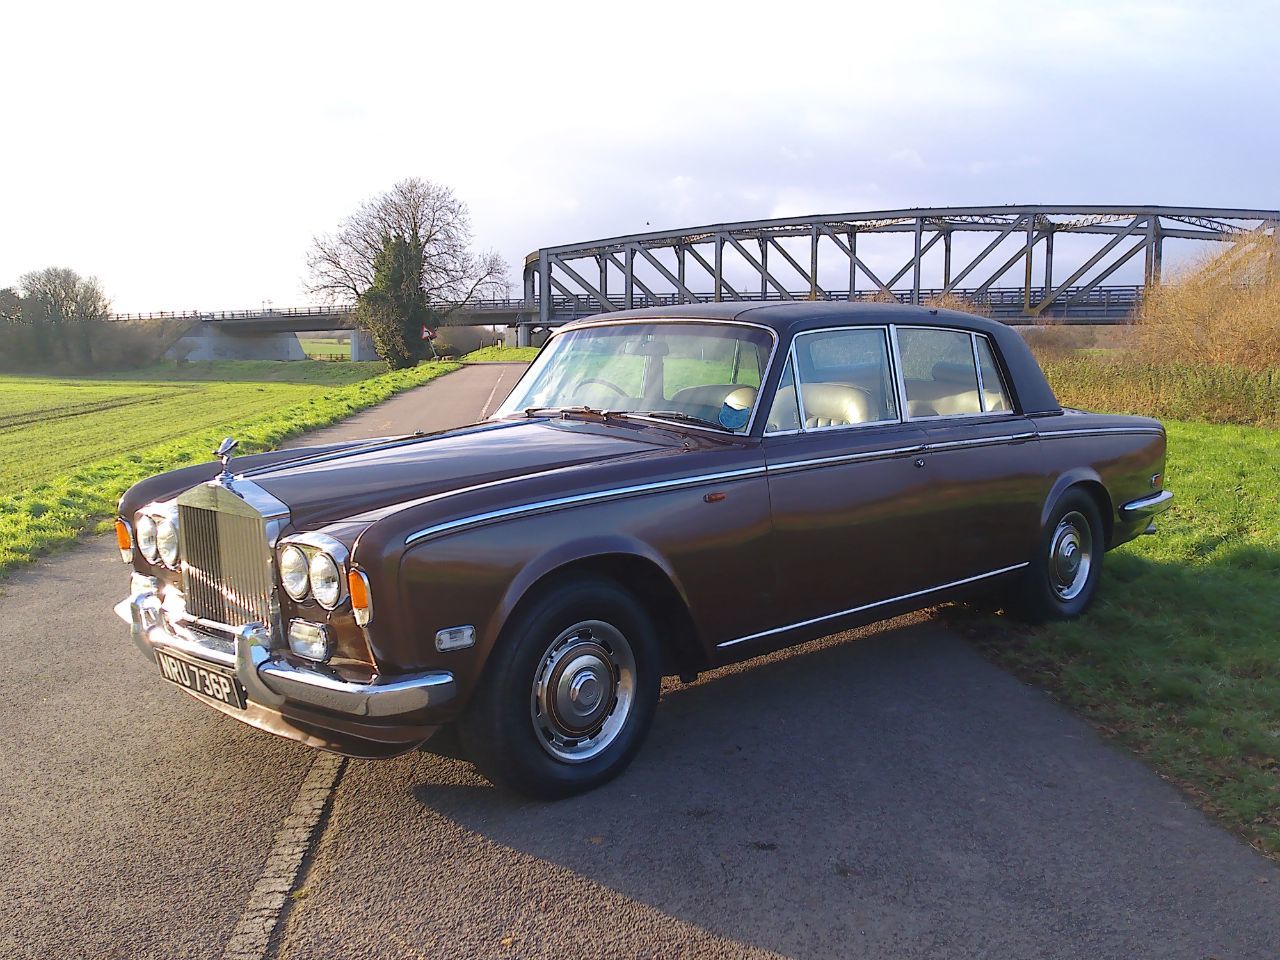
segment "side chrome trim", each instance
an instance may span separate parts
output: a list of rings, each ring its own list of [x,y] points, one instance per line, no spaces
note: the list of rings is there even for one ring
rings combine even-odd
[[[916,453],[926,452],[928,444],[914,444],[914,445],[892,448],[876,449],[857,453],[782,462],[768,465],[765,470],[771,474],[822,466],[889,458]]]
[[[1169,509],[1174,494],[1167,490],[1162,490],[1154,494],[1128,502],[1120,506],[1118,512],[1122,519],[1129,521],[1148,519]]]
[[[955,448],[984,446],[1005,443],[1016,443],[1036,439],[1038,435],[1033,431],[990,437],[971,438],[962,440],[933,442],[926,445],[926,451],[944,450]]]
[[[487,523],[496,520],[574,505],[596,502],[667,489],[676,489],[705,483],[763,475],[768,468],[761,466],[621,487],[524,504],[460,518],[431,526],[407,535],[404,545],[409,546],[426,538],[465,527]]]
[[[1164,432],[1160,430],[1137,427],[1095,427],[1091,428],[1075,428],[1063,430],[1046,430],[1039,433],[1040,439],[1047,439],[1107,434],[1164,436]]]
[[[771,629],[717,644],[717,648],[724,648],[835,619],[898,602],[918,597],[1012,572],[1030,566],[1027,561],[995,570],[917,591],[877,601],[837,612]]]

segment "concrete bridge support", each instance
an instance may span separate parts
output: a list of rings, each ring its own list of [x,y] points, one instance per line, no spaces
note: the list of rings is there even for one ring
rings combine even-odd
[[[360,329],[354,329],[351,335],[351,361],[371,361],[379,359],[372,338],[368,332]]]
[[[197,323],[166,352],[166,358],[195,361],[216,360],[306,360],[306,355],[296,335],[291,333],[259,334],[249,330],[230,332],[210,323]]]

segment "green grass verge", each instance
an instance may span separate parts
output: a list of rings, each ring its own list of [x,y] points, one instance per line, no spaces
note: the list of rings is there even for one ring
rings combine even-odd
[[[1170,422],[1166,485],[1176,495],[1175,507],[1158,522],[1159,535],[1140,539],[1107,555],[1098,602],[1083,620],[1033,630],[995,629],[979,643],[996,659],[1050,689],[1097,724],[1139,752],[1162,774],[1184,786],[1205,807],[1270,855],[1280,855],[1280,589],[1280,432],[1258,428]]]
[[[254,381],[181,386],[163,381],[54,380],[16,377],[0,377],[0,490],[0,575],[76,538],[112,515],[122,491],[142,478],[185,464],[210,460],[210,450],[228,433],[236,434],[242,454],[272,449],[285,439],[334,422],[453,370],[458,364],[433,363],[336,386]]]
[[[1063,405],[1122,413],[1139,413],[1164,419],[1280,426],[1280,368],[1258,372],[1225,365],[1150,364],[1138,362],[1122,354],[1079,353],[1069,356],[1046,358],[1041,362],[1045,373]]]
[[[533,360],[540,348],[536,347],[508,347],[491,346],[481,348],[465,355],[461,359],[465,362],[493,362],[497,361],[510,362],[528,362]]]

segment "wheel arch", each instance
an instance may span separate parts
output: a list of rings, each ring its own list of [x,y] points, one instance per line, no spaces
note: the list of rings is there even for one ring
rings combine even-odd
[[[680,673],[701,668],[705,657],[689,607],[687,598],[678,577],[664,558],[647,544],[623,537],[604,537],[562,545],[526,564],[507,588],[486,631],[496,644],[506,626],[533,602],[558,585],[576,578],[594,577],[608,579],[636,596],[652,616],[665,656],[663,674]]]
[[[1082,467],[1065,472],[1055,482],[1043,505],[1040,520],[1040,525],[1042,530],[1047,526],[1052,513],[1060,499],[1072,489],[1081,489],[1094,500],[1102,519],[1105,544],[1109,549],[1113,541],[1116,516],[1113,500],[1105,484],[1099,474],[1091,468]]]

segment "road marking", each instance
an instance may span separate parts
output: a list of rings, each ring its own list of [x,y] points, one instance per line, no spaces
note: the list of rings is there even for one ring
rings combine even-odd
[[[488,416],[490,405],[493,401],[499,387],[505,377],[506,370],[499,371],[499,376],[492,389],[482,408],[479,419],[483,420]]]
[[[276,833],[274,845],[222,955],[223,960],[261,960],[266,957],[289,895],[297,882],[304,858],[317,838],[321,821],[345,762],[340,756],[320,752],[315,757],[290,810]]]

